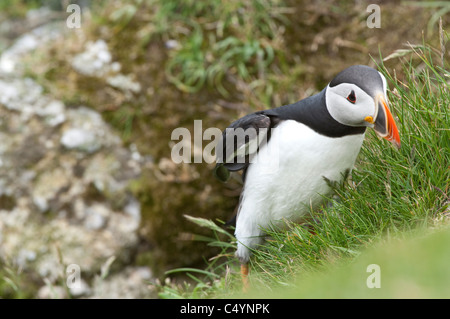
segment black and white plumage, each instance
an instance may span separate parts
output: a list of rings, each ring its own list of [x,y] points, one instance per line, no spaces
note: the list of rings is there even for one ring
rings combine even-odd
[[[229,177],[230,172],[243,170],[244,184],[239,205],[235,233],[238,243],[236,255],[244,266],[249,261],[251,250],[263,241],[263,229],[284,220],[299,221],[312,210],[322,204],[325,196],[330,195],[331,189],[326,180],[341,181],[345,172],[351,171],[363,142],[366,128],[371,127],[382,137],[387,139],[400,148],[400,138],[395,122],[388,108],[386,95],[387,85],[384,76],[373,68],[361,65],[356,65],[348,68],[337,75],[320,93],[292,104],[253,113],[245,116],[232,123],[223,133],[222,139],[217,148],[217,162],[215,173],[219,180],[226,181]],[[245,276],[248,268],[242,272]]]

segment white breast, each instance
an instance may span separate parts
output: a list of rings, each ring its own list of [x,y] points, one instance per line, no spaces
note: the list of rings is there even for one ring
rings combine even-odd
[[[361,147],[365,134],[352,135],[336,138],[327,137],[317,133],[305,125],[293,120],[286,120],[274,129],[269,144],[262,148],[248,169],[236,227],[236,236],[239,242],[237,255],[244,261],[248,256],[249,252],[246,246],[253,247],[260,242],[261,229],[283,219],[297,221],[312,209],[314,209],[323,202],[323,195],[329,195],[331,190],[325,181],[324,177],[332,181],[342,181],[342,175],[347,169],[351,170]]]

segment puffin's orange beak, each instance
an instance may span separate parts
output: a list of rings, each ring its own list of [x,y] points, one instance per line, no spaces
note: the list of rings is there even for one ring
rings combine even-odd
[[[375,103],[378,110],[374,124],[374,129],[378,135],[386,139],[392,143],[399,149],[401,145],[399,133],[396,124],[392,115],[389,109],[385,98],[383,94],[378,94],[375,99]]]

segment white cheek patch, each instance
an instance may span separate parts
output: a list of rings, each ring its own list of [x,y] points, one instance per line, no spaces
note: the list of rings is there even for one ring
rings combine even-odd
[[[331,116],[337,121],[342,124],[350,126],[369,126],[372,125],[364,120],[368,115],[374,117],[376,112],[374,99],[356,85],[347,83],[343,83],[333,87],[328,86],[326,93],[326,106]],[[346,99],[352,90],[355,92],[356,102],[353,104]]]

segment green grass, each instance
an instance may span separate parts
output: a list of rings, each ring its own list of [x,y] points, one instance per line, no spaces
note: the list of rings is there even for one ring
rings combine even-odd
[[[166,0],[157,2],[159,9],[156,15],[156,28],[163,37],[167,37],[178,42],[178,48],[172,50],[166,69],[167,78],[180,90],[192,93],[197,92],[206,85],[216,90],[225,96],[229,95],[224,83],[227,76],[235,77],[248,83],[252,83],[266,74],[269,66],[274,59],[276,46],[275,42],[280,22],[286,20],[281,13],[283,9],[279,0],[254,0],[250,1],[234,0],[225,2],[216,0],[207,2]]]
[[[172,294],[185,298],[256,297],[277,297],[280,290],[282,297],[353,297],[361,293],[361,297],[449,297],[450,276],[441,269],[450,266],[448,247],[449,230],[418,241],[413,234],[433,230],[448,222],[449,215],[450,145],[450,73],[444,67],[433,64],[434,50],[427,50],[427,45],[411,51],[413,55],[404,64],[405,79],[399,81],[380,64],[380,70],[388,77],[390,107],[396,117],[402,143],[401,150],[396,150],[386,141],[378,138],[373,132],[369,131],[353,172],[351,182],[336,188],[336,195],[331,201],[334,205],[325,207],[322,213],[313,212],[315,219],[309,226],[292,224],[287,231],[283,232],[267,229],[269,237],[265,245],[254,251],[251,266],[250,281],[254,291],[247,295],[240,295],[239,271],[234,258],[207,268],[209,273],[205,278],[195,276],[195,282],[182,288],[171,286]],[[393,271],[383,278],[383,290],[368,289],[361,277],[367,278],[366,266],[373,263],[382,265],[383,273]],[[224,246],[222,255],[231,256],[235,248],[232,241],[229,246]],[[218,245],[217,229],[206,224],[217,236],[209,240],[209,244]],[[368,253],[361,252],[383,241],[383,245]],[[193,296],[189,291],[194,287],[198,288],[199,283],[203,283]],[[362,287],[355,288],[356,281]],[[411,238],[403,243],[404,237]]]
[[[27,276],[23,274],[22,270],[16,265],[15,265],[10,261],[6,259],[0,259],[0,299],[15,299],[32,298],[32,288],[29,284]]]
[[[419,231],[403,234],[404,238],[386,239],[363,252],[353,259],[345,259],[340,262],[329,265],[323,271],[297,275],[293,284],[288,287],[276,288],[269,292],[256,289],[250,291],[251,298],[391,298],[450,298],[450,274],[448,270],[450,262],[450,227],[439,230],[427,231]],[[374,264],[379,266],[379,287],[368,286],[367,282],[372,283],[374,272],[369,266]],[[236,294],[235,297],[247,297],[243,294]]]

